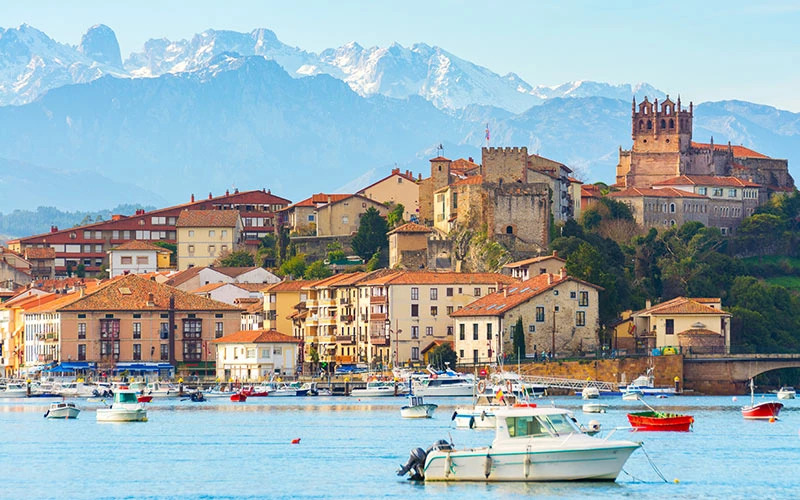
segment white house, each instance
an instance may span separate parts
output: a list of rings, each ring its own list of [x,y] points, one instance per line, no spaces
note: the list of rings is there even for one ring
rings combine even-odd
[[[216,283],[265,284],[277,283],[281,281],[277,276],[265,269],[257,266],[251,267],[193,267],[172,275],[166,284],[185,291],[193,291],[205,285]]]
[[[253,330],[236,332],[214,340],[216,348],[216,375],[220,380],[229,381],[256,381],[269,379],[273,375],[294,375],[296,371],[299,340],[273,330]]]
[[[144,241],[133,240],[108,250],[110,267],[109,272],[111,278],[126,274],[141,274],[155,272],[159,269],[159,256],[168,262],[170,251],[164,248]]]
[[[191,293],[205,297],[217,301],[233,305],[237,299],[248,298],[253,298],[258,299],[258,297],[253,297],[253,293],[235,283],[212,283],[191,291]]]

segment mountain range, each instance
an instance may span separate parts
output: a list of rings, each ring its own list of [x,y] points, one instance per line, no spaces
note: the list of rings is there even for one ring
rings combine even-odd
[[[584,181],[612,181],[618,146],[630,147],[630,98],[662,98],[663,92],[648,84],[622,85],[583,81],[554,86],[531,85],[512,72],[503,76],[428,44],[365,48],[355,43],[315,53],[281,43],[272,31],[260,28],[249,33],[207,30],[188,40],[155,39],[123,60],[114,32],[102,24],[89,29],[77,47],[59,43],[32,27],[0,29],[0,163],[6,173],[0,179],[0,212],[40,205],[93,209],[120,203],[164,204],[182,202],[191,196],[231,188],[268,188],[285,197],[298,200],[311,192],[350,189],[384,175],[395,165],[424,174],[440,143],[447,157],[479,156],[488,123],[492,146],[520,146],[570,165]],[[695,106],[695,140],[740,143],[774,157],[789,158],[791,171],[800,155],[800,114],[742,101],[700,103]],[[22,197],[19,186],[37,187]]]

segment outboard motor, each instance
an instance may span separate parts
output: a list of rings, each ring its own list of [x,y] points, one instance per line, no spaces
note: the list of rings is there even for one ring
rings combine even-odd
[[[589,432],[595,434],[601,431],[601,425],[599,421],[595,420],[592,420],[588,422],[588,426]]]
[[[427,455],[434,450],[453,450],[452,444],[444,440],[438,440],[426,450],[419,448],[412,449],[410,455],[408,462],[397,471],[397,476],[402,476],[410,472],[409,480],[418,481],[424,480],[424,471]]]

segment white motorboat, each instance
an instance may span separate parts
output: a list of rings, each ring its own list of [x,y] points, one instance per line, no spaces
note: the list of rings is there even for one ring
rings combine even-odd
[[[268,392],[270,397],[282,397],[307,396],[309,392],[310,388],[305,388],[299,384],[295,385],[289,384],[282,384],[271,382],[263,385],[265,386]]]
[[[541,394],[545,391],[546,386],[532,383],[525,380],[520,374],[509,371],[500,371],[491,375],[490,378],[494,391],[500,389],[507,393],[511,393],[523,395],[532,395],[537,393]]]
[[[10,382],[5,385],[5,387],[0,389],[0,398],[22,398],[27,397],[28,393],[27,387],[24,383]]]
[[[405,392],[401,386],[397,385],[393,382],[381,381],[371,381],[366,383],[366,388],[352,389],[349,396],[358,397],[375,397],[396,396]]]
[[[796,392],[794,387],[781,387],[777,394],[777,398],[785,400],[788,399],[796,399]]]
[[[675,395],[677,393],[674,387],[655,387],[653,369],[649,368],[646,374],[640,376],[635,379],[629,384],[637,387],[641,391],[643,395]],[[626,385],[624,383],[619,385],[620,390],[624,392]]]
[[[622,394],[622,400],[638,400],[645,394],[637,385],[633,384],[629,384],[625,389]]]
[[[143,383],[145,382],[136,382],[129,384],[128,388],[142,395],[151,396],[154,398],[176,398],[183,395],[180,387],[169,383],[157,382]]]
[[[55,402],[50,405],[48,410],[44,415],[45,418],[50,419],[76,419],[81,410],[73,403],[69,402]]]
[[[596,399],[600,397],[600,392],[598,388],[593,386],[586,386],[581,393],[582,399]]]
[[[435,396],[440,397],[469,397],[473,396],[475,389],[475,379],[473,375],[469,374],[463,374],[449,370],[441,372],[437,372],[428,366],[429,377],[416,381],[413,388],[413,392],[418,395],[431,397]]]
[[[609,405],[605,404],[597,403],[586,403],[582,405],[582,411],[585,413],[605,413]]]
[[[147,421],[147,412],[143,403],[139,403],[137,399],[137,392],[130,390],[119,390],[114,393],[114,401],[110,407],[97,409],[96,417],[98,422],[122,422]]]
[[[438,405],[429,403],[424,403],[422,396],[409,395],[409,404],[401,407],[401,417],[406,418],[431,418]]]
[[[496,425],[495,413],[497,409],[512,407],[517,403],[516,397],[511,394],[503,394],[502,397],[480,394],[477,398],[472,406],[466,407],[457,407],[452,417],[455,422],[457,428],[495,429]]]
[[[98,389],[96,385],[80,382],[69,382],[58,385],[53,385],[52,390],[62,397],[74,397],[85,398],[97,396]]]
[[[609,439],[613,432],[602,438],[592,437],[581,430],[565,409],[522,407],[496,410],[495,438],[489,447],[455,450],[451,443],[442,440],[438,441],[426,451],[420,448],[412,450],[408,463],[398,471],[398,476],[410,473],[411,479],[429,481],[475,481],[486,482],[529,481],[601,480],[614,481],[629,457],[642,444],[630,441],[613,441]]]

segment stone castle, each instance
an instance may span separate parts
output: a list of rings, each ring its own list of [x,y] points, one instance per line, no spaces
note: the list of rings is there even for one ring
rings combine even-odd
[[[713,137],[710,143],[692,142],[693,104],[689,104],[688,110],[682,108],[679,97],[676,104],[667,97],[660,106],[657,99],[652,103],[646,98],[637,105],[633,99],[631,129],[633,144],[631,150],[619,150],[619,164],[616,168],[616,188],[646,188],[679,176],[699,176],[732,177],[761,185],[770,193],[788,191],[794,187],[794,182],[788,171],[788,162],[784,159],[774,159],[745,147],[728,144],[722,145],[714,144]]]

